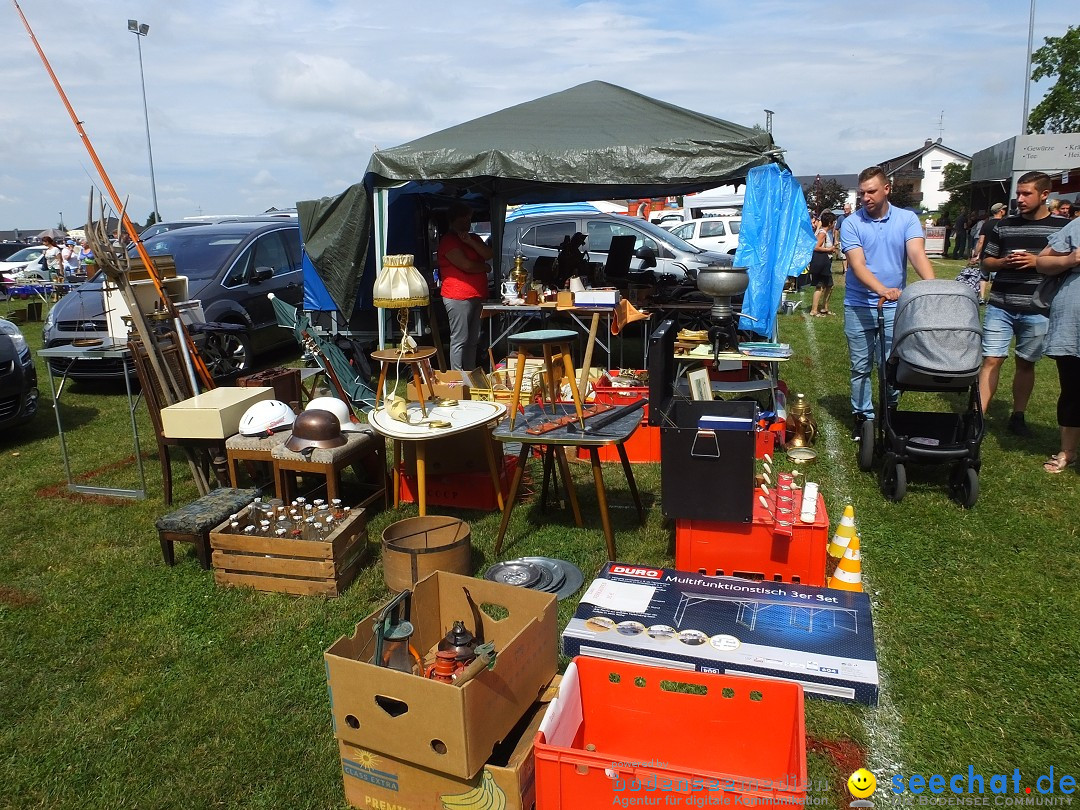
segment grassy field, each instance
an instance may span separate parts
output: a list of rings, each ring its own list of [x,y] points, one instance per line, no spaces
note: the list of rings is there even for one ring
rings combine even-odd
[[[0,553],[0,808],[218,807],[335,808],[344,806],[338,757],[331,729],[321,652],[387,596],[378,565],[367,569],[340,599],[296,598],[217,588],[184,545],[175,569],[163,565],[153,523],[165,511],[148,416],[139,410],[150,498],[127,503],[68,494],[51,409],[47,403],[33,424],[0,438],[0,482],[4,518]],[[881,782],[896,774],[1010,773],[1018,767],[1027,785],[1051,769],[1080,776],[1080,701],[1074,680],[1080,651],[1080,609],[1074,577],[1080,565],[1076,474],[1046,475],[1040,462],[1057,449],[1054,411],[1057,383],[1051,361],[1042,361],[1028,418],[1036,437],[1021,441],[1004,433],[1008,397],[991,406],[978,505],[965,512],[947,498],[945,473],[936,467],[911,470],[908,496],[898,505],[883,500],[873,475],[858,472],[847,428],[847,356],[840,317],[810,319],[800,312],[780,319],[780,338],[793,344],[795,357],[783,370],[790,389],[808,394],[821,429],[812,477],[821,483],[833,522],[850,501],[863,539],[864,570],[874,602],[877,639],[885,686],[876,710],[808,700],[811,775],[824,806],[842,806],[839,785],[865,756]],[[102,471],[92,482],[126,486],[135,481],[123,387],[75,384],[61,398],[74,472]],[[574,465],[587,528],[574,530],[570,515],[522,504],[514,512],[503,556],[540,554],[571,559],[589,575],[605,557],[587,465]],[[659,468],[638,467],[638,484],[650,508],[646,527],[638,527],[621,475],[612,469],[608,486],[620,559],[654,565],[673,564],[672,530],[659,513]],[[497,515],[447,510],[471,523],[477,573],[492,564]],[[406,506],[374,515],[368,527],[373,541],[389,523],[417,512]],[[196,496],[185,464],[175,461],[177,502]],[[905,407],[928,409],[944,406],[934,398],[905,398]],[[937,262],[940,276],[955,276],[959,263]],[[577,606],[572,597],[559,606],[564,624]],[[40,329],[24,329],[33,349],[40,348]],[[1004,371],[1001,392],[1010,390],[1012,363]],[[44,364],[39,361],[40,384],[47,400]]]

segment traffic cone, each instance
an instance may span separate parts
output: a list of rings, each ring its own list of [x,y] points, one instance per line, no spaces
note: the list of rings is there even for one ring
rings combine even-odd
[[[843,556],[828,583],[829,588],[849,591],[862,592],[860,539],[857,534],[851,539]]]
[[[851,539],[856,536],[856,531],[853,506],[849,504],[845,508],[843,515],[828,549],[828,556],[838,559],[843,557]]]

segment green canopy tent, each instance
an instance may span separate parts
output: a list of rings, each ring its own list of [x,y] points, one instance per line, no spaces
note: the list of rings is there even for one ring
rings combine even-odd
[[[491,223],[502,223],[507,204],[632,197],[655,197],[692,193],[743,178],[751,168],[781,159],[769,133],[675,106],[605,82],[593,81],[460,124],[393,148],[378,151],[371,157],[363,182],[334,198],[298,203],[302,229],[313,264],[340,306],[344,302],[334,291],[356,290],[363,269],[368,240],[374,237],[376,267],[385,251],[391,190],[416,182],[450,196],[476,195],[488,201]],[[371,228],[359,227],[347,214],[364,208]],[[492,228],[495,257],[501,254],[501,228]]]

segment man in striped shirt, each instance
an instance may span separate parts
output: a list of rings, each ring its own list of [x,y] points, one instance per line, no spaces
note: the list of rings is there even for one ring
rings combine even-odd
[[[1027,172],[1018,179],[1016,193],[1018,215],[1004,217],[987,236],[982,259],[983,276],[995,272],[984,324],[983,349],[984,358],[979,378],[981,405],[985,413],[996,390],[1001,369],[1014,336],[1016,340],[1016,366],[1012,389],[1013,403],[1006,431],[1027,438],[1031,433],[1025,422],[1024,412],[1034,386],[1036,363],[1042,355],[1048,320],[1046,316],[1037,313],[1032,304],[1032,296],[1041,278],[1035,269],[1035,256],[1046,247],[1049,237],[1068,221],[1050,214],[1047,201],[1051,188],[1051,179],[1043,172]]]

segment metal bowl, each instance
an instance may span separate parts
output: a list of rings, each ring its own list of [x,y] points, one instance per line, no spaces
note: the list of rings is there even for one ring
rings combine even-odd
[[[788,458],[793,462],[797,464],[804,464],[812,462],[817,458],[817,454],[814,449],[807,447],[793,447],[787,451]]]
[[[747,267],[721,267],[706,267],[698,271],[696,281],[698,289],[704,294],[714,297],[729,297],[741,294],[747,289],[749,280]]]

